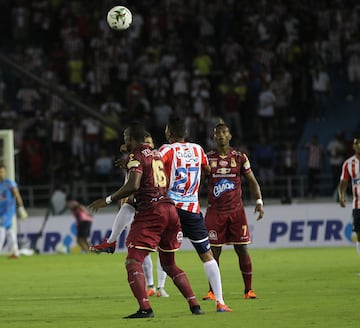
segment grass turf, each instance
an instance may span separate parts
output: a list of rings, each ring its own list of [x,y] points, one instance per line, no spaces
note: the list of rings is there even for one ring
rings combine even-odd
[[[243,280],[239,272],[236,255],[232,250],[224,250],[221,259],[221,268],[225,301],[234,311],[230,313],[215,313],[215,303],[208,301],[202,301],[201,297],[206,294],[208,287],[202,264],[194,251],[178,251],[177,256],[178,264],[188,273],[189,279],[202,307],[206,313],[202,316],[192,316],[186,303],[168,277],[166,283],[166,290],[170,295],[169,299],[152,297],[150,301],[155,313],[154,319],[125,320],[121,318],[136,311],[138,307],[128,285],[124,265],[125,253],[108,254],[37,255],[9,261],[5,256],[0,256],[0,279],[1,283],[0,312],[0,326],[12,328],[19,327],[68,327],[72,328],[95,327],[180,327],[193,325],[197,327],[245,327],[250,328],[265,327],[358,327],[360,315],[358,310],[360,277],[360,260],[356,253],[355,248],[346,248],[280,249],[274,250],[256,249],[250,250],[253,263],[253,286],[259,298],[255,300],[243,300]],[[152,254],[155,269],[156,254]]]

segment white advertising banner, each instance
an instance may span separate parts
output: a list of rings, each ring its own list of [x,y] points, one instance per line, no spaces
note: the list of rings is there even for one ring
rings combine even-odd
[[[331,247],[351,245],[352,229],[352,210],[350,206],[344,210],[337,204],[319,204],[265,205],[265,217],[260,221],[256,221],[256,216],[253,212],[254,207],[247,207],[246,209],[252,240],[251,248],[314,247],[322,247],[327,246]],[[76,245],[76,227],[74,218],[69,214],[50,216],[40,237],[37,241],[36,246],[40,253],[54,253],[63,244],[69,253],[79,251]],[[19,223],[18,230],[18,236],[19,244],[29,248],[37,238],[45,217],[38,217],[31,217],[24,221]],[[101,211],[95,214],[89,240],[90,244],[99,244],[110,231],[116,213],[103,213]],[[125,251],[126,230],[118,238],[117,251]],[[185,238],[182,249],[192,249],[191,243]]]

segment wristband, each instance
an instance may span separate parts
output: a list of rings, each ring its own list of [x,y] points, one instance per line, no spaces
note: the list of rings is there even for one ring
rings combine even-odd
[[[106,197],[105,200],[106,204],[108,205],[112,203],[112,199],[111,195],[110,195]]]
[[[259,197],[256,201],[256,205],[263,205],[263,200],[260,198]]]

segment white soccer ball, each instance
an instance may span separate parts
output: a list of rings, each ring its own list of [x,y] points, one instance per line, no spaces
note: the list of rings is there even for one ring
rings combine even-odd
[[[67,247],[61,242],[59,242],[55,247],[55,252],[58,254],[67,254]]]
[[[116,6],[112,8],[108,11],[107,18],[107,22],[110,27],[115,30],[126,30],[131,25],[132,21],[132,14],[130,10],[126,7],[122,6]]]

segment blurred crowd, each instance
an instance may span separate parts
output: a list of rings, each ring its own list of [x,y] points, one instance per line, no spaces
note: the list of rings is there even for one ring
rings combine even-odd
[[[344,74],[349,75],[348,100],[353,96],[355,82],[360,76],[360,51],[359,34],[360,6],[357,1],[325,0],[312,1],[270,0],[251,1],[241,0],[136,0],[126,1],[94,0],[82,1],[50,0],[2,0],[0,4],[0,52],[50,85],[55,84],[115,124],[119,129],[108,127],[66,102],[59,96],[14,72],[8,66],[0,66],[0,128],[14,128],[21,183],[28,184],[46,183],[50,171],[60,180],[85,179],[110,182],[116,174],[113,164],[122,141],[122,129],[130,120],[142,118],[158,145],[164,142],[164,127],[172,112],[185,117],[189,133],[188,138],[199,143],[207,149],[213,146],[211,135],[214,126],[221,117],[229,124],[233,135],[232,144],[248,150],[256,168],[286,174],[285,155],[295,148],[300,129],[309,117],[321,120],[326,119],[327,101],[332,79]],[[129,29],[121,32],[111,30],[106,23],[106,13],[113,5],[126,5],[133,13],[133,23]]]

